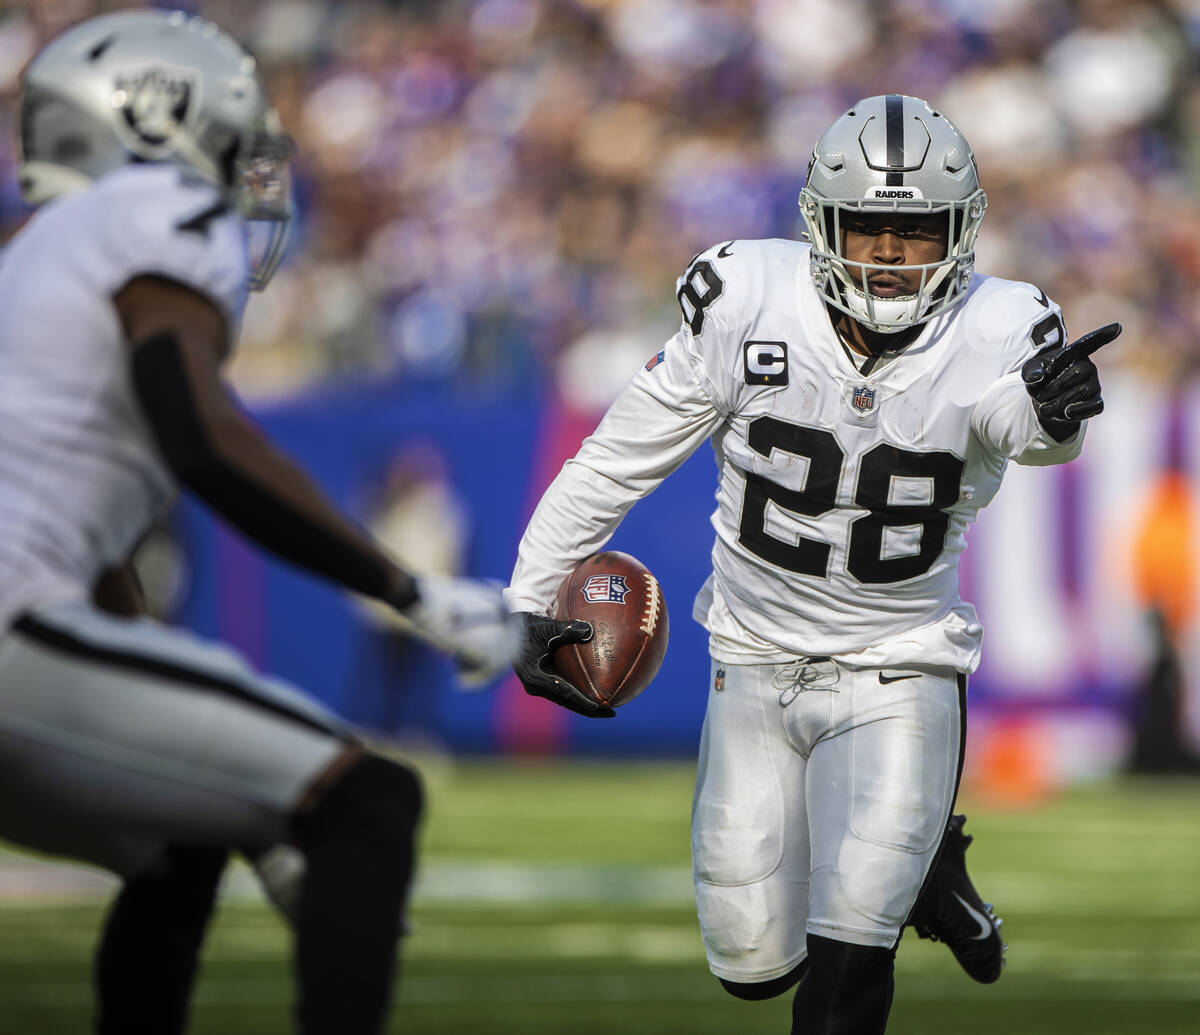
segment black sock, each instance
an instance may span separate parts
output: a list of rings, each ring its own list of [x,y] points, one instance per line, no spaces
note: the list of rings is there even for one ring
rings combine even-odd
[[[717,978],[727,992],[737,998],[749,1001],[761,1001],[779,996],[790,989],[801,980],[808,967],[808,962],[806,958],[785,975],[762,982],[746,983]]]
[[[809,934],[807,938],[809,968],[797,988],[793,1004],[793,1019],[791,1035],[884,1035],[894,991],[894,950],[851,944]]]
[[[415,853],[414,835],[423,796],[414,772],[376,756],[367,756],[350,768],[296,824],[298,840],[308,862],[297,915],[296,964],[299,986],[298,1022],[301,1035],[375,1035],[382,1030],[391,996],[402,913],[412,875]]]
[[[96,1035],[179,1035],[185,1028],[198,954],[212,911],[215,894],[229,853],[223,848],[171,846],[161,870],[126,881],[108,915],[96,957],[94,972],[97,1016],[95,1026]]]

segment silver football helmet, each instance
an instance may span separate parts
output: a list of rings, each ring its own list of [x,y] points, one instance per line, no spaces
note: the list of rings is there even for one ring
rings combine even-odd
[[[71,27],[42,48],[23,73],[19,131],[19,182],[23,198],[35,205],[84,187],[107,172],[133,162],[169,162],[191,169],[220,189],[246,220],[267,221],[270,238],[254,261],[249,287],[259,289],[267,283],[282,257],[291,215],[291,194],[288,167],[292,147],[258,77],[255,61],[237,42],[213,24],[180,11],[135,10],[97,16]]]
[[[811,246],[810,268],[813,281],[828,303],[873,330],[886,333],[899,332],[941,314],[962,300],[973,273],[974,245],[988,202],[979,184],[975,158],[964,136],[952,122],[921,99],[900,95],[883,95],[863,99],[832,123],[816,143],[799,203]],[[938,262],[906,268],[920,271],[919,289],[915,294],[891,298],[873,296],[866,279],[884,266],[847,261],[842,252],[841,214],[848,212],[889,212],[946,213],[948,221],[948,253]]]

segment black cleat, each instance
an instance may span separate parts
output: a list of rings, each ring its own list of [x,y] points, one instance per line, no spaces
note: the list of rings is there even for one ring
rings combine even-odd
[[[993,914],[991,903],[984,903],[972,884],[965,867],[965,851],[974,838],[962,832],[966,817],[954,814],[948,823],[940,858],[928,884],[915,904],[909,922],[920,937],[944,942],[970,977],[978,982],[987,984],[998,980],[1005,964],[1006,945],[1002,940],[999,929],[1003,922]]]

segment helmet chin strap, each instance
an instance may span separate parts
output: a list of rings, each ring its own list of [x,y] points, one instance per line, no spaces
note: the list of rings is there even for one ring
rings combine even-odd
[[[230,187],[224,181],[223,176],[215,161],[206,154],[188,131],[181,129],[171,136],[171,148],[175,156],[205,179],[232,199]]]
[[[843,276],[837,276],[843,299],[852,317],[874,331],[885,334],[895,334],[905,331],[922,322],[927,311],[932,307],[941,284],[955,267],[957,263],[948,263],[937,270],[929,280],[928,290],[922,291],[909,295],[890,298],[883,298],[872,295],[868,298],[863,288],[856,285]]]
[[[91,185],[92,179],[84,173],[56,163],[34,160],[22,161],[18,170],[19,187],[23,198],[28,204],[36,206],[61,196],[83,190]]]
[[[873,296],[869,301],[861,290],[853,287],[846,287],[844,297],[853,318],[879,333],[895,334],[909,329],[918,322],[921,314],[917,309],[921,302],[921,297],[917,294],[892,298],[877,298]]]

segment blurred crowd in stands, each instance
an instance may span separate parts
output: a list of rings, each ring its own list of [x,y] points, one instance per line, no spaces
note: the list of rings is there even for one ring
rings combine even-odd
[[[259,55],[275,101],[298,146],[294,180],[298,214],[289,261],[249,310],[234,379],[249,398],[276,399],[350,377],[419,378],[509,392],[556,378],[566,400],[585,412],[600,408],[678,325],[673,282],[695,252],[727,239],[799,235],[796,200],[813,142],[823,126],[863,95],[899,91],[926,97],[959,124],[973,144],[990,202],[976,264],[985,272],[1035,282],[1062,304],[1073,333],[1119,318],[1127,332],[1102,362],[1135,366],[1166,382],[1185,376],[1200,362],[1200,0],[432,0],[388,3],[321,0],[204,0],[177,4],[218,21]],[[21,66],[48,35],[89,12],[136,4],[32,0],[0,4],[0,226],[9,236],[27,215],[14,189],[13,103]]]

